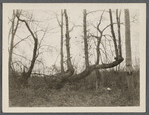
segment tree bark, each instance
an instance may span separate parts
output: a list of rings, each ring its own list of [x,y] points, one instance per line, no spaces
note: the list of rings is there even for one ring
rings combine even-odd
[[[65,13],[66,27],[66,35],[65,33],[66,39],[66,44],[67,58],[67,64],[68,70],[72,72],[73,74],[74,70],[74,69],[71,62],[70,51],[69,41],[70,41],[69,31],[68,18],[67,13],[65,8],[64,13]]]
[[[111,31],[114,43],[115,51],[116,57],[118,57],[118,51],[117,47],[116,38],[113,25],[113,22],[111,9],[109,9],[110,19],[111,27]]]
[[[121,38],[120,25],[120,14],[118,17],[118,9],[116,9],[116,15],[117,23],[118,31],[118,35],[119,41],[118,39],[119,43],[119,47],[118,45],[119,51],[119,55],[122,56],[121,43]]]
[[[99,38],[98,36],[97,42],[97,46],[96,50],[97,54],[97,59],[96,63],[98,66],[99,62],[100,50],[101,49],[99,49],[101,41],[102,35],[102,31],[101,34],[101,36]],[[99,84],[100,83],[102,82],[101,79],[102,81],[101,76],[99,69],[97,69],[95,70],[96,76],[96,90],[98,90]]]
[[[67,60],[67,67],[68,69],[65,73],[65,71],[54,75],[50,76],[47,78],[45,78],[45,82],[52,88],[58,89],[62,88],[65,84],[67,81],[68,83],[68,78],[74,74],[74,69],[71,62],[70,52],[70,48],[69,44],[70,46],[69,40],[70,42],[69,32],[69,28],[68,17],[66,9],[65,8],[64,12],[66,24],[66,35],[65,33],[66,40],[66,44]],[[61,48],[62,46],[62,41],[61,42]],[[62,53],[61,57],[63,55]],[[60,39],[62,40],[62,38]],[[62,26],[62,23],[61,24]],[[61,31],[62,33],[62,30]],[[52,78],[54,79],[51,79]]]
[[[131,50],[131,43],[130,28],[130,23],[129,10],[127,9],[123,10],[125,11],[125,40],[126,54],[126,67],[127,75],[128,89],[129,99],[132,100],[132,104],[134,99],[133,98],[134,94],[133,96],[134,92],[134,83],[132,73],[132,68],[133,70],[132,65]]]
[[[69,79],[70,82],[74,82],[80,80],[84,78],[90,74],[91,74],[92,71],[96,69],[103,69],[112,68],[120,64],[124,59],[122,57],[120,58],[119,56],[118,60],[115,61],[108,64],[100,64],[96,65],[98,64],[91,65],[87,68],[89,69],[86,69],[82,72],[78,74],[71,76]]]
[[[100,36],[97,40],[97,46],[96,50],[97,54],[97,59],[96,64],[99,64],[99,60],[100,50],[99,49],[101,41],[101,37]]]
[[[85,60],[86,68],[90,67],[89,66],[89,62],[88,53],[88,46],[87,37],[87,33],[86,28],[87,30],[86,19],[87,16],[86,9],[84,9],[83,14],[84,15],[83,20],[84,36],[84,44],[85,56]]]
[[[95,70],[102,69],[112,68],[120,64],[123,60],[124,59],[120,56],[116,55],[116,60],[110,63],[106,64],[99,64],[99,63],[98,59],[97,62],[93,65],[89,65],[88,54],[88,53],[87,35],[85,34],[87,34],[86,27],[86,17],[87,15],[86,10],[84,10],[83,15],[84,15],[83,19],[84,23],[83,21],[84,35],[84,49],[85,57],[86,69],[82,72],[78,74],[74,74],[74,70],[72,65],[71,62],[70,54],[69,41],[70,40],[69,33],[68,22],[68,18],[66,10],[64,10],[65,17],[66,21],[66,43],[67,57],[67,61],[68,71],[64,72],[65,73],[61,74],[62,73],[55,75],[55,80],[57,84],[57,86],[55,86],[61,88],[66,82],[70,82],[70,83],[78,81],[86,77],[91,74],[91,72]],[[100,42],[101,38],[99,37],[95,37],[98,38],[97,53],[98,55],[99,53],[99,47],[101,40]],[[117,51],[118,53],[118,49],[116,51],[115,49],[115,53]],[[54,79],[51,83],[54,83]],[[115,42],[116,42],[116,40],[112,40]],[[113,25],[113,22],[112,23]]]
[[[122,58],[123,57],[118,55],[118,51],[117,46],[116,39],[114,31],[112,18],[112,14],[111,10],[109,10],[110,16],[111,28],[111,32],[113,36],[113,41],[115,46],[116,58],[115,58],[116,60],[108,64],[99,64],[99,58],[98,60],[99,56],[98,58],[97,56],[97,61],[96,64],[92,65],[89,65],[88,56],[88,47],[86,33],[86,10],[84,10],[84,15],[83,19],[84,23],[83,22],[84,30],[84,45],[85,55],[86,69],[82,72],[78,74],[76,74],[70,77],[69,80],[70,82],[74,82],[82,79],[89,75],[93,70],[104,69],[111,68],[116,66],[120,64],[124,59]],[[101,41],[100,41],[102,36],[102,32],[100,37],[94,36],[95,37],[98,39],[97,50],[96,48],[97,52],[97,55],[100,56],[98,55],[99,53],[99,46]],[[99,28],[98,31],[100,32]]]
[[[64,69],[63,60],[63,10],[61,10],[61,73],[64,73]]]
[[[34,47],[33,54],[31,62],[29,69],[27,73],[24,73],[23,78],[24,76],[23,80],[24,79],[23,85],[25,85],[26,86],[28,82],[27,81],[31,74],[34,67],[35,62],[37,57],[36,56],[38,43],[38,39],[37,39],[32,31],[29,26],[27,22],[26,21],[21,19],[17,16],[18,20],[25,23],[26,26],[28,30],[31,34],[33,38],[34,42]]]
[[[16,14],[14,9],[13,12],[13,16],[12,21],[11,34],[11,41],[10,45],[9,58],[9,63],[8,61],[9,69],[9,75],[11,71],[11,69],[12,55],[13,51],[13,47],[14,43],[13,45],[15,35],[18,28],[19,22],[19,20],[17,20],[17,22],[16,26],[14,26],[15,22]],[[19,13],[18,17],[20,15]]]

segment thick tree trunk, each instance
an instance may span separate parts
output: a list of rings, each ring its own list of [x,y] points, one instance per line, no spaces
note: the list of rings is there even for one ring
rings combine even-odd
[[[61,73],[64,73],[64,69],[63,60],[63,10],[61,10]]]
[[[78,74],[76,74],[70,77],[69,80],[71,82],[79,81],[80,80],[91,74],[92,71],[96,69],[103,69],[112,68],[120,64],[123,60],[124,59],[119,57],[118,60],[115,61],[108,64],[100,64],[96,65],[98,64],[92,65],[91,65],[87,68],[89,69],[86,69],[82,72]]]
[[[133,98],[134,94],[133,96],[134,92],[134,83],[132,73],[132,65],[131,50],[131,43],[130,28],[130,23],[129,10],[127,9],[125,9],[125,40],[126,54],[126,64],[127,78],[128,82],[127,80],[128,84],[128,89],[129,99],[132,100],[133,103]]]

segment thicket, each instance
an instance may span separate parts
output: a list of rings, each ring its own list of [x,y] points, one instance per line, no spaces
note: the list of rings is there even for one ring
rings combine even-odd
[[[46,83],[43,77],[36,76],[32,76],[29,80],[29,82],[28,87],[24,88],[21,83],[22,83],[21,75],[23,75],[16,72],[14,72],[10,74],[9,79],[9,103],[12,108],[12,106],[19,107],[29,107],[33,106],[34,107],[41,106],[45,107],[50,106],[48,107],[55,106],[70,106],[74,107],[85,106],[139,106],[140,95],[140,82],[139,71],[133,71],[133,75],[135,87],[134,100],[136,100],[132,103],[130,99],[129,101],[127,90],[128,92],[127,83],[127,73],[124,71],[117,71],[111,70],[109,71],[105,70],[101,72],[100,83],[100,84],[97,90],[96,87],[96,75],[93,71],[90,75],[83,79],[78,82],[70,83],[65,84],[63,88],[57,90],[55,89],[51,89],[51,87],[47,84]],[[46,79],[50,81],[51,78]]]

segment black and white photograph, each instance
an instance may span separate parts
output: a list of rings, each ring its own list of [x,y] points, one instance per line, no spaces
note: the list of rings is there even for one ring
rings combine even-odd
[[[3,40],[2,52],[3,60],[2,69],[3,73],[2,78],[2,97],[3,112],[74,112],[146,112],[146,3],[90,3],[43,3],[3,3]]]

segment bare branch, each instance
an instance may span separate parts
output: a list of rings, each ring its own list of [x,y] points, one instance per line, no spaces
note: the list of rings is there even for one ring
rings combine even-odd
[[[27,35],[27,37],[22,39],[13,46],[13,49],[15,47],[20,43],[31,36],[30,34],[28,37]]]
[[[27,28],[31,34],[34,40],[37,39],[34,34],[30,28],[28,24],[25,20],[20,19],[18,15],[17,16],[18,20],[25,23]]]
[[[108,38],[105,36],[107,35],[104,35],[105,39],[107,39],[109,42],[110,46],[110,50],[113,57],[114,56],[113,53],[111,45],[110,41],[111,42],[112,41],[108,40]],[[110,36],[111,38],[113,37],[111,36]]]
[[[45,30],[43,35],[40,41],[38,46],[39,48],[37,50],[39,49],[44,38],[48,29],[48,28],[47,26],[46,30]]]
[[[17,54],[13,52],[13,54],[16,54],[14,55],[19,56],[31,62],[32,61],[26,58],[26,57],[19,54]]]
[[[74,23],[73,26],[69,31],[69,34],[74,28],[75,27],[76,27]]]
[[[61,25],[61,24],[58,18],[58,14],[57,14],[54,12],[56,16],[57,21],[59,25],[60,27]]]
[[[97,36],[91,34],[91,37],[95,37],[97,40],[100,39],[100,38],[101,37]]]
[[[23,68],[24,66],[27,70],[28,68],[28,67],[24,65],[21,61],[17,60],[19,61],[12,62],[12,64],[13,66],[16,62],[18,64],[19,62],[22,66],[23,64]]]
[[[32,59],[29,69],[26,75],[27,76],[23,76],[25,77],[24,80],[25,82],[23,83],[27,82],[28,77],[29,78],[34,67],[35,61],[36,61],[36,57],[37,53],[36,55],[37,51],[38,42],[37,35],[35,38],[36,32],[34,36],[34,34],[30,28],[27,22],[25,21],[27,20],[24,20],[20,19],[17,15],[18,20],[25,23],[25,24],[27,28],[31,34],[34,40],[34,46]]]
[[[99,22],[97,26],[97,29],[101,34],[102,32],[99,27],[101,23],[103,14],[104,14],[105,10],[104,10],[100,17],[100,18]]]
[[[87,15],[92,13],[102,11],[107,12],[109,11],[101,10],[97,10],[93,11],[87,12]]]
[[[116,57],[118,58],[118,52],[116,40],[114,29],[113,25],[113,21],[112,16],[111,9],[109,9],[110,18],[111,26],[111,33],[113,37],[113,40],[115,48]]]

